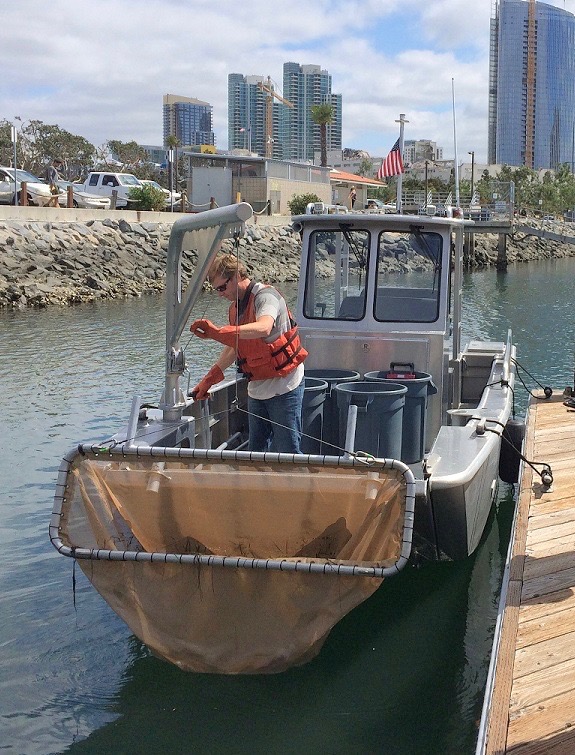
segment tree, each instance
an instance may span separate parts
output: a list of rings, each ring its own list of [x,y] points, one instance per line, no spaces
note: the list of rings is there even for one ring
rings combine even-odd
[[[137,209],[145,211],[160,211],[166,209],[166,196],[164,192],[149,184],[145,184],[137,187],[132,187],[129,191],[130,200],[136,203]]]
[[[367,157],[363,157],[361,161],[357,171],[358,175],[365,176],[373,176],[375,173],[372,160]]]
[[[321,200],[315,193],[307,193],[309,194],[294,195],[287,203],[292,215],[296,215],[305,214],[306,205],[310,203],[321,202]]]
[[[45,124],[37,119],[22,124],[21,119],[17,118],[21,122],[17,144],[17,158],[19,166],[37,175],[42,176],[47,164],[55,158],[59,158],[64,166],[64,174],[68,176],[75,176],[92,166],[95,153],[95,147],[81,136],[72,134],[56,125]],[[3,120],[0,124],[0,140],[1,160],[4,165],[7,159],[9,164],[13,163],[13,155],[10,128],[12,124]],[[6,154],[9,145],[10,155]]]
[[[148,154],[144,148],[139,145],[134,141],[126,142],[122,142],[118,140],[108,140],[107,145],[110,154],[114,156],[115,160],[121,163],[121,172],[134,173],[137,168],[143,163],[148,162]]]
[[[327,126],[333,122],[334,109],[332,105],[328,103],[323,103],[323,104],[311,106],[311,117],[313,122],[319,126],[320,132],[321,166],[323,167],[327,167]]]
[[[12,133],[11,129],[13,124],[4,119],[0,121],[0,164],[3,165],[8,166],[12,165],[14,150],[11,137]]]

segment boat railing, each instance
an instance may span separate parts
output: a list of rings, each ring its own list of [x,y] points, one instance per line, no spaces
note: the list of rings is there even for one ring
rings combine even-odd
[[[502,373],[501,378],[503,386],[508,386],[511,374],[513,349],[512,336],[512,332],[510,328],[508,331],[506,344],[503,361]]]

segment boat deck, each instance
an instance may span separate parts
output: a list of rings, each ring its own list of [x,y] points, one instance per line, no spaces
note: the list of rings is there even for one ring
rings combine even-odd
[[[532,401],[528,414],[525,455],[529,460],[549,463],[554,479],[549,489],[542,486],[539,476],[528,465],[524,465],[514,528],[503,619],[496,661],[491,703],[483,723],[486,736],[485,753],[523,755],[538,753],[566,755],[575,752],[575,412],[563,404],[564,396],[558,395],[546,401]]]

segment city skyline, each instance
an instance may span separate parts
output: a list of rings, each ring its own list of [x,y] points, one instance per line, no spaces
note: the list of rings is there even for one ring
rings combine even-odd
[[[331,73],[333,92],[341,93],[343,102],[342,146],[385,156],[397,137],[399,113],[406,113],[405,139],[430,139],[443,146],[446,159],[454,155],[453,136],[452,85],[454,81],[459,156],[473,149],[478,163],[487,161],[488,66],[491,2],[470,4],[465,0],[387,0],[319,0],[314,5],[302,0],[279,6],[260,0],[251,0],[241,5],[225,0],[216,5],[188,0],[150,0],[144,5],[134,0],[101,0],[96,4],[80,4],[57,0],[45,5],[32,0],[4,0],[1,34],[0,61],[4,73],[0,87],[0,119],[40,120],[82,136],[98,146],[110,139],[152,144],[162,143],[161,99],[166,92],[175,92],[212,104],[217,147],[227,148],[227,75],[234,71],[257,72],[281,85],[283,62],[293,60],[319,65]],[[548,4],[575,11],[575,0],[553,0]]]

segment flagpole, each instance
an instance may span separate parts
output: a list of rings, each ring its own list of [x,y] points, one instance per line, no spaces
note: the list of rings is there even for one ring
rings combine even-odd
[[[459,174],[458,157],[457,146],[456,123],[454,79],[452,77],[452,97],[453,119],[454,147],[454,170],[455,192],[455,204],[456,208],[460,208],[459,181]]]
[[[402,185],[403,173],[400,173],[397,178],[396,210],[397,214],[402,214]],[[403,158],[404,142],[404,124],[410,122],[405,119],[405,114],[400,114],[399,120],[394,121],[400,124],[399,151],[400,156]]]

